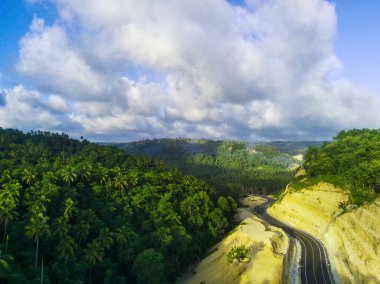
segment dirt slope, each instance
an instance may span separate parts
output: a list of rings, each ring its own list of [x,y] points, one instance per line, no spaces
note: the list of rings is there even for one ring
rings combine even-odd
[[[239,208],[237,219],[242,223],[232,232],[213,248],[210,250],[213,252],[192,268],[188,275],[180,282],[185,283],[194,283],[198,284],[203,282],[208,284],[215,283],[281,283],[283,275],[283,267],[284,259],[289,247],[289,239],[283,231],[277,228],[268,225],[253,215],[248,208]],[[250,249],[247,262],[239,263],[227,264],[226,259],[226,255],[233,245],[245,244]],[[248,197],[243,201],[246,206],[252,206],[263,201],[260,197]]]
[[[338,281],[345,283],[380,283],[380,197],[374,203],[366,205],[360,208],[353,208],[344,213],[339,207],[339,204],[347,200],[349,193],[326,183],[318,183],[320,184],[298,191],[294,191],[290,188],[287,189],[283,198],[269,209],[269,213],[278,218],[298,228],[306,231],[321,239],[329,252],[329,256],[333,266],[333,271]]]

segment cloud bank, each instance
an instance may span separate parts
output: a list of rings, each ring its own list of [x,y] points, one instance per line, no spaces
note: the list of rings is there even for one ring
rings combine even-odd
[[[16,69],[24,81],[14,88],[3,90],[0,107],[0,120],[4,127],[65,131],[75,135],[81,134],[93,140],[131,140],[155,137],[179,137],[235,138],[251,140],[274,139],[326,139],[343,128],[380,128],[379,99],[338,76],[342,65],[334,54],[333,47],[337,21],[334,5],[324,0],[246,0],[244,7],[220,0],[187,1],[117,0],[52,0],[59,16],[53,25],[46,25],[43,18],[36,16],[30,26],[30,30],[20,41],[19,56]],[[32,86],[29,91],[24,85]]]

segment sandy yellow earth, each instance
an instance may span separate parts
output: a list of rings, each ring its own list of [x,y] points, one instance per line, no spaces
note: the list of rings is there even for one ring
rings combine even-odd
[[[282,198],[268,210],[270,214],[280,219],[297,228],[302,229],[314,235],[320,239],[327,248],[335,277],[338,283],[380,283],[380,197],[374,203],[365,205],[359,208],[351,208],[348,212],[344,212],[339,208],[339,204],[347,200],[349,196],[349,193],[326,183],[319,183],[318,185],[312,186],[296,192],[289,187]]]
[[[248,208],[239,208],[236,218],[242,223],[220,242],[212,248],[210,254],[191,269],[181,282],[184,283],[205,283],[209,284],[216,283],[220,284],[225,283],[282,283],[284,258],[288,250],[289,244],[289,239],[283,231],[277,228],[270,226],[251,213],[250,207],[265,201],[259,197],[248,197],[241,201]],[[226,255],[232,247],[243,244],[250,248],[248,258],[241,263],[237,262],[229,265],[226,261]]]
[[[300,161],[304,160],[303,159],[303,155],[302,154],[298,154],[298,155],[291,156],[294,158]]]

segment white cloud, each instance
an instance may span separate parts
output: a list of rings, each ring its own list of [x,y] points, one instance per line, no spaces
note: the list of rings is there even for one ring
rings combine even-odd
[[[17,70],[22,74],[27,77],[42,90],[50,92],[59,93],[63,96],[77,100],[93,98],[106,99],[102,96],[106,93],[107,86],[102,77],[97,74],[85,61],[80,54],[70,47],[67,37],[65,29],[57,25],[46,27],[43,20],[39,18],[34,18],[30,28],[30,32],[20,41],[20,56]]]
[[[63,98],[57,95],[50,95],[48,98],[48,103],[49,105],[54,111],[59,112],[65,112],[69,111],[69,107]]]
[[[184,136],[222,138],[228,137],[249,139],[266,138],[326,138],[341,129],[356,127],[379,127],[380,118],[377,111],[380,103],[375,97],[339,77],[339,70],[343,66],[332,52],[337,20],[334,7],[330,2],[322,0],[246,0],[246,7],[234,6],[223,0],[186,1],[118,0],[53,0],[60,15],[55,24],[46,27],[42,19],[35,18],[28,33],[21,39],[18,71],[42,93],[52,93],[45,104],[45,108],[62,112],[60,123],[75,123],[81,125],[89,137],[127,139],[157,136]]]
[[[30,130],[39,129],[43,130],[56,129],[61,123],[52,113],[40,106],[44,105],[43,99],[39,93],[28,91],[23,86],[17,86],[12,89],[2,90],[4,98],[4,105],[0,107],[0,120],[3,127],[16,127],[25,130]]]

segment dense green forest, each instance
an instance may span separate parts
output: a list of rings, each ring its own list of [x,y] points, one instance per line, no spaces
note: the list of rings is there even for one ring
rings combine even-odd
[[[174,168],[168,168],[149,158],[135,158],[116,148],[100,146],[89,142],[70,139],[67,135],[44,132],[32,132],[25,134],[20,131],[0,128],[0,235],[0,282],[11,283],[53,283],[161,283],[174,282],[179,274],[193,261],[203,256],[208,247],[224,234],[236,210],[236,204],[232,198],[219,195],[215,188],[192,176],[183,174]]]
[[[293,186],[298,188],[320,181],[327,181],[351,191],[351,197],[349,203],[360,205],[367,201],[373,200],[380,192],[380,130],[372,130],[366,129],[358,130],[341,131],[331,142],[325,142],[321,148],[313,146],[309,148],[305,157],[304,167],[307,172],[308,179],[301,181],[302,177],[292,181]]]
[[[136,142],[115,144],[118,147],[135,156],[146,156],[162,160],[165,164],[176,167],[185,173],[190,174],[207,181],[214,185],[217,189],[225,194],[229,194],[235,197],[243,193],[275,193],[283,189],[288,183],[292,177],[293,173],[293,169],[302,163],[295,159],[288,154],[269,144],[249,144],[244,142],[236,141],[190,140],[192,139],[155,139]],[[298,153],[306,150],[305,142],[292,142],[286,143],[274,142],[294,152]]]

